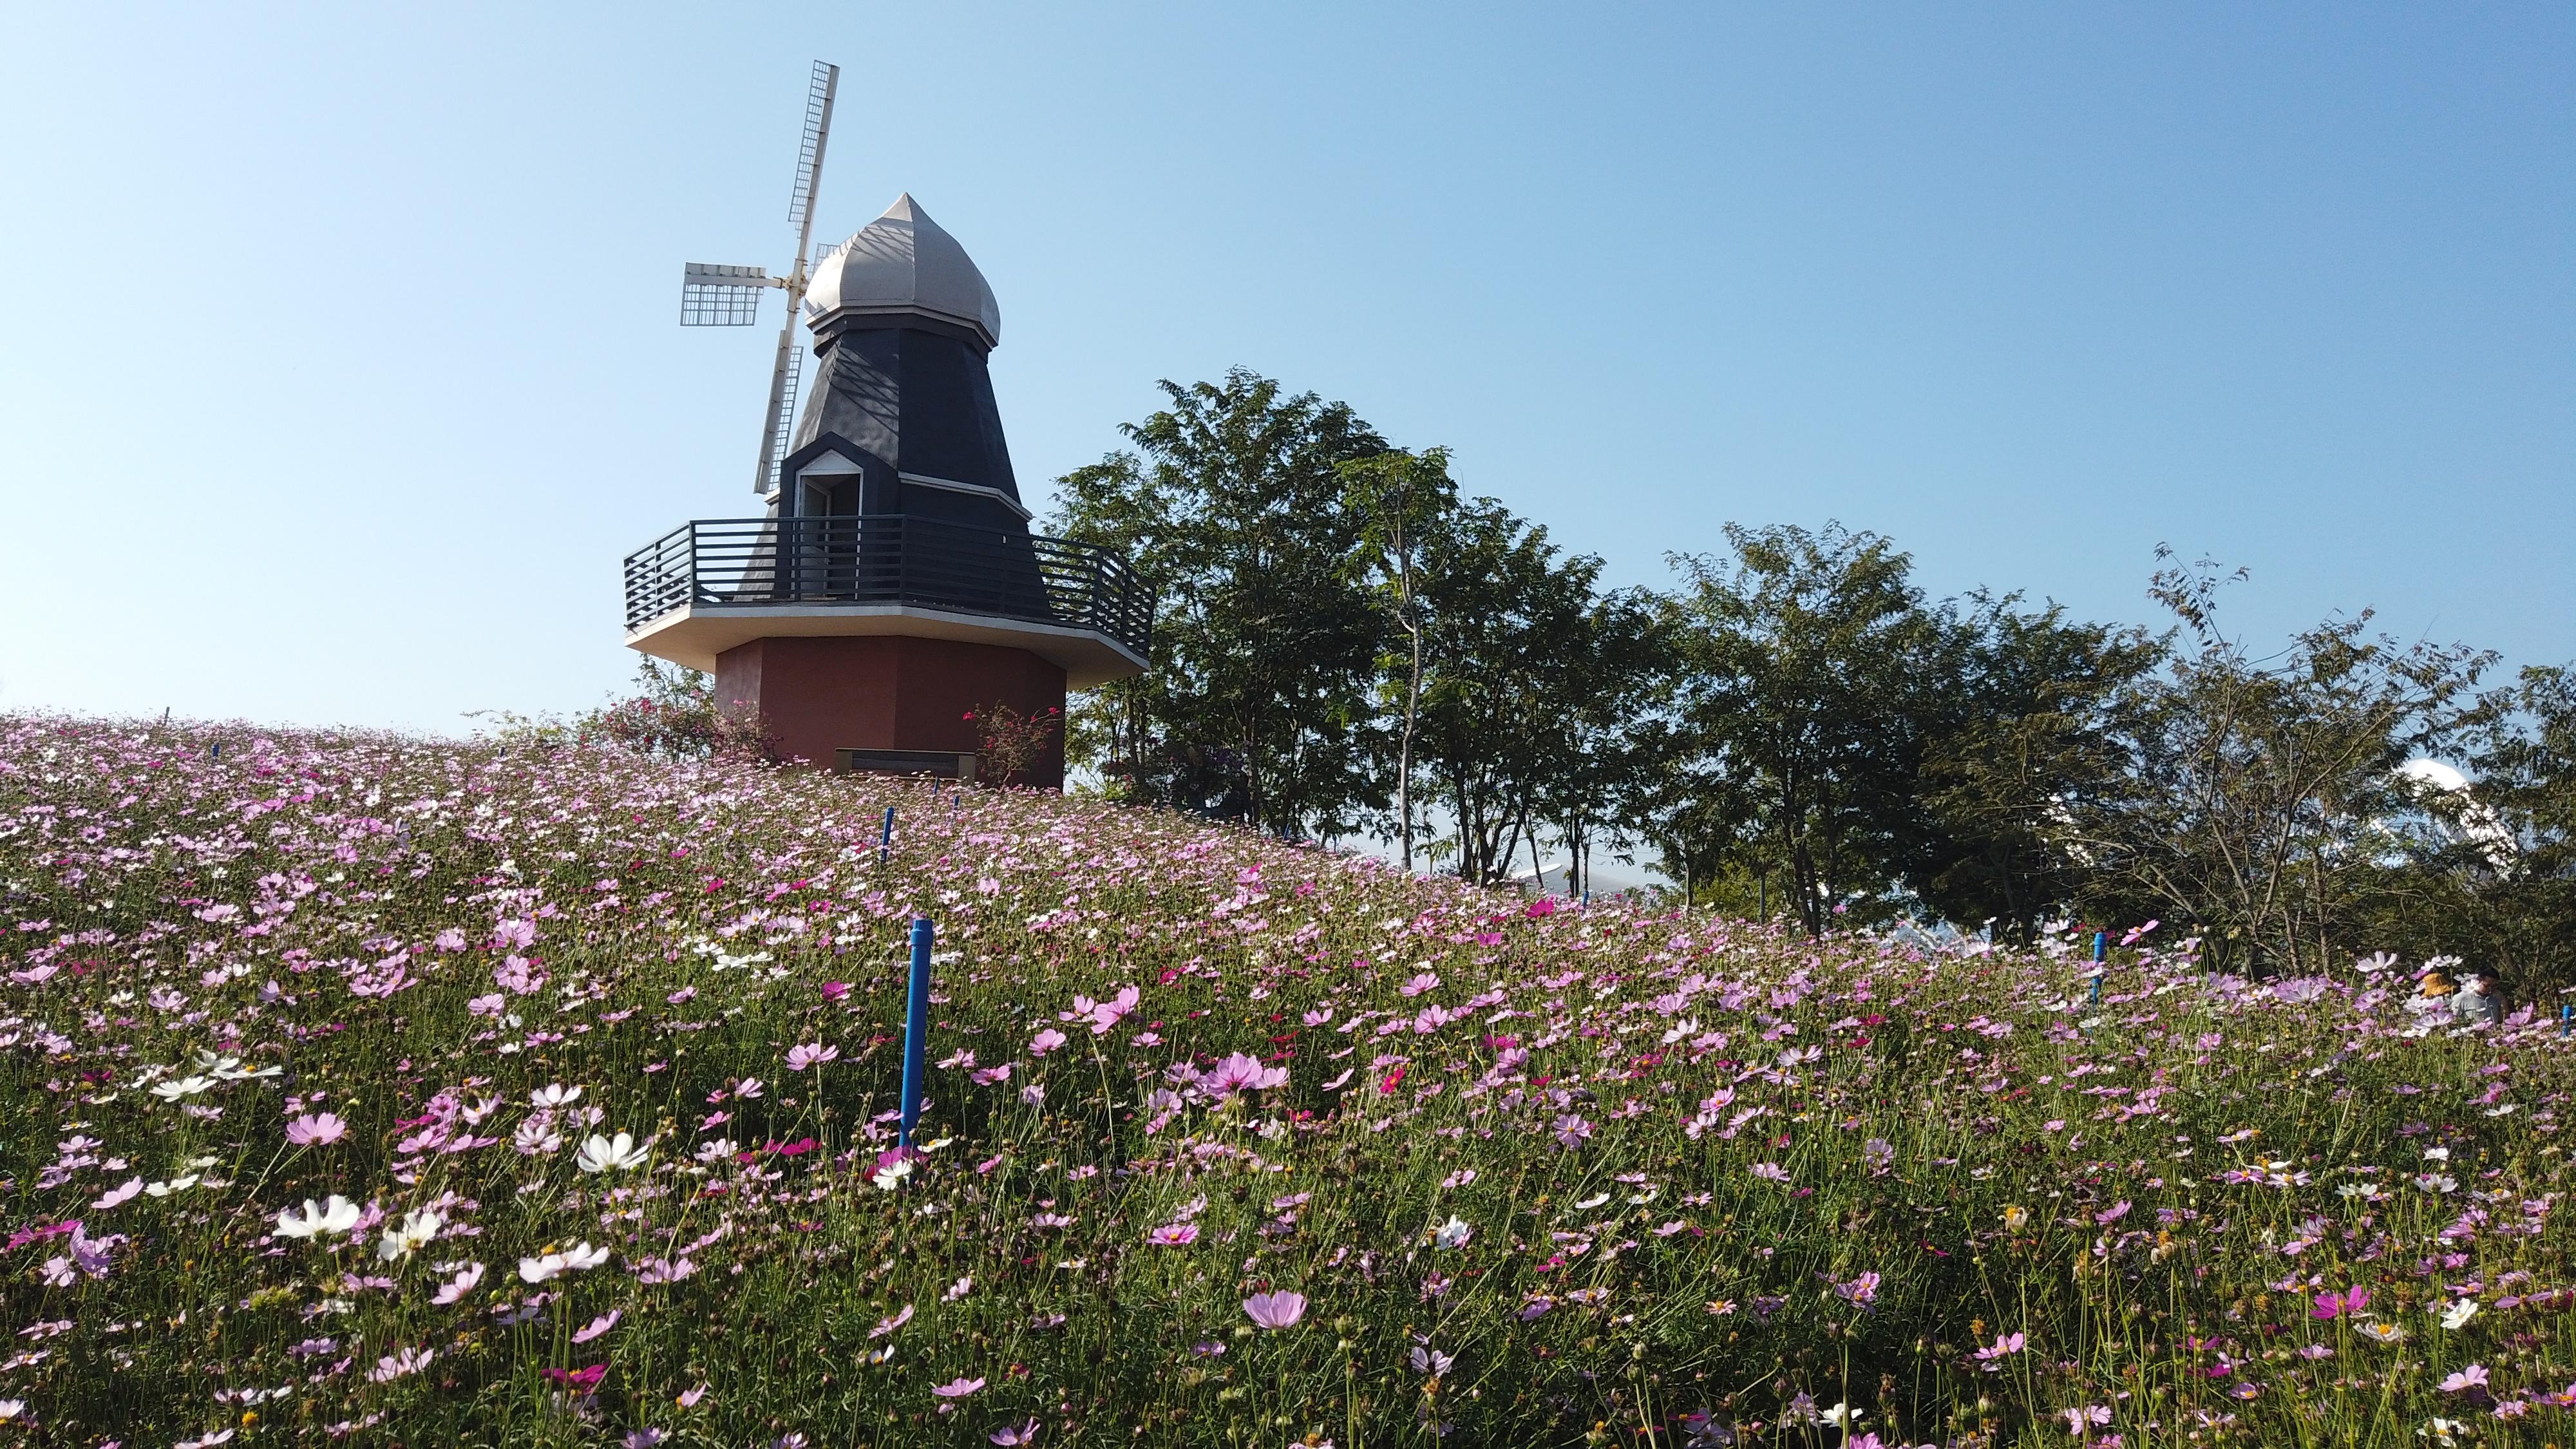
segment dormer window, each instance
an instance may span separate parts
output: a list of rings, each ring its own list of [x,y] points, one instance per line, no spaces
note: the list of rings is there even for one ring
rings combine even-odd
[[[857,463],[836,453],[824,453],[798,471],[792,498],[792,514],[799,517],[853,516],[861,512],[862,470]]]

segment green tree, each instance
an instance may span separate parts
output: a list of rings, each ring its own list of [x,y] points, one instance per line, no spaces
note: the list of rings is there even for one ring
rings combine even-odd
[[[1076,762],[1100,768],[1128,794],[1214,815],[1239,817],[1283,836],[1346,834],[1382,797],[1371,761],[1375,715],[1371,694],[1382,624],[1368,590],[1349,566],[1367,519],[1348,504],[1340,465],[1386,452],[1387,444],[1346,405],[1284,392],[1277,382],[1237,368],[1218,383],[1160,384],[1171,406],[1121,430],[1133,446],[1061,478],[1061,532],[1121,548],[1159,589],[1151,669],[1142,677],[1105,687],[1081,702],[1068,743]]]
[[[2028,944],[2044,921],[2088,897],[2099,902],[2092,859],[2076,837],[2075,810],[2127,796],[2133,762],[2127,713],[2136,686],[2164,660],[2165,644],[2145,631],[2069,621],[2061,605],[2024,610],[2016,596],[1969,595],[1964,611],[1946,620],[1965,646],[1949,656],[1959,667],[1937,683],[1947,696],[1919,786],[1934,830],[1908,874],[1918,895],[1937,913],[1966,927],[1993,921],[2007,938]]]
[[[1561,557],[1544,529],[1517,518],[1491,498],[1464,502],[1448,515],[1448,525],[1427,537],[1420,583],[1426,649],[1421,724],[1428,772],[1447,798],[1454,834],[1443,850],[1460,876],[1481,882],[1506,878],[1524,841],[1537,854],[1533,825],[1543,783],[1569,765],[1601,559],[1585,555]]]
[[[2576,986],[2576,670],[2563,667],[2526,667],[2515,683],[2484,696],[2463,733],[2465,781],[2435,780],[2439,772],[2410,773],[2414,815],[2404,820],[2407,850],[2387,867],[2364,937],[2369,945],[2414,956],[2453,955],[2498,974],[2516,994],[2541,995]]]
[[[1447,474],[1448,450],[1434,449],[1418,454],[1394,450],[1341,465],[1348,504],[1362,521],[1354,565],[1399,635],[1400,655],[1382,654],[1377,664],[1382,674],[1401,674],[1400,719],[1394,794],[1402,869],[1414,869],[1417,814],[1412,788],[1416,774],[1415,749],[1424,681],[1426,618],[1421,596],[1426,549],[1452,522],[1458,503],[1455,485]]]
[[[1657,721],[1668,707],[1680,673],[1677,642],[1663,599],[1651,590],[1631,589],[1606,594],[1592,601],[1550,678],[1556,689],[1548,710],[1558,738],[1548,766],[1533,784],[1537,812],[1554,831],[1567,857],[1566,888],[1572,894],[1592,888],[1591,861],[1596,844],[1619,851],[1648,839],[1640,810],[1653,779]]]
[[[2218,627],[2217,592],[2244,574],[2224,575],[2205,562],[2159,569],[2150,593],[2180,620],[2182,641],[2165,671],[2137,683],[2126,709],[2132,764],[2125,787],[2069,803],[2067,843],[2097,865],[2100,887],[2136,911],[2151,910],[2201,932],[2213,961],[2239,969],[2323,970],[2365,947],[2367,925],[2384,906],[2389,864],[2406,852],[2405,821],[2419,799],[2398,768],[2413,756],[2442,749],[2472,723],[2475,681],[2494,656],[2460,646],[2410,645],[2368,633],[2368,611],[2301,631],[2280,654],[2260,658]]]
[[[1666,863],[1687,882],[1718,878],[1731,866],[1780,864],[1787,896],[1808,932],[1819,935],[1836,912],[1857,902],[1882,915],[1896,909],[1905,861],[1920,854],[1930,827],[1917,800],[1917,778],[1928,744],[1940,734],[1938,679],[1956,642],[1909,580],[1910,560],[1884,537],[1833,525],[1816,532],[1792,526],[1726,528],[1734,558],[1675,555],[1687,587],[1675,605],[1687,674],[1676,703],[1679,737],[1664,755],[1663,769],[1680,783],[1666,791],[1664,838],[1689,856]]]

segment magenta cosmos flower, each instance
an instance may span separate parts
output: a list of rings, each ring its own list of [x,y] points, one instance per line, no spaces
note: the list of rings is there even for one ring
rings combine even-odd
[[[1154,1244],[1164,1246],[1183,1246],[1196,1242],[1200,1231],[1194,1223],[1178,1222],[1157,1227],[1149,1233],[1148,1240]]]
[[[1308,1300],[1302,1295],[1288,1290],[1253,1295],[1242,1302],[1243,1309],[1257,1326],[1271,1330],[1282,1330],[1292,1327],[1301,1320],[1308,1306]]]

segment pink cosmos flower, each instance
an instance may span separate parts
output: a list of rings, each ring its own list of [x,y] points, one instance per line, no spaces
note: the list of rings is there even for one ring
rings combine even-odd
[[[485,1274],[485,1266],[478,1262],[469,1265],[440,1287],[433,1297],[433,1303],[439,1306],[451,1305],[459,1301],[479,1283]]]
[[[799,1072],[837,1059],[839,1055],[837,1047],[829,1044],[800,1044],[790,1049],[786,1057],[787,1068],[791,1071]]]
[[[657,1285],[681,1282],[695,1274],[698,1268],[691,1259],[684,1255],[675,1261],[661,1258],[649,1258],[633,1265],[636,1279],[640,1284]]]
[[[2371,1297],[2366,1289],[2357,1285],[2342,1293],[2330,1292],[2316,1295],[2312,1315],[2314,1319],[2329,1321],[2342,1317],[2359,1314]]]
[[[607,1313],[596,1317],[584,1327],[573,1332],[570,1340],[575,1344],[587,1343],[604,1335],[613,1329],[622,1317],[622,1310],[612,1309]]]
[[[1163,1246],[1184,1246],[1195,1242],[1199,1236],[1199,1228],[1192,1222],[1175,1222],[1156,1227],[1148,1235],[1148,1242]]]
[[[883,1319],[867,1336],[871,1340],[889,1335],[911,1320],[915,1311],[913,1304],[906,1304],[896,1315]]]
[[[428,1349],[413,1349],[406,1347],[396,1354],[380,1357],[377,1365],[367,1376],[373,1382],[384,1383],[419,1372],[435,1358],[435,1351]]]
[[[347,1124],[333,1113],[300,1115],[288,1124],[285,1135],[290,1143],[300,1146],[318,1146],[336,1143],[346,1136],[349,1129]]]
[[[2446,1393],[2462,1393],[2486,1387],[2488,1383],[2488,1371],[2481,1365],[2473,1363],[2445,1378],[2438,1386],[2439,1390]]]
[[[1306,1297],[1290,1290],[1256,1294],[1243,1301],[1242,1305],[1246,1313],[1258,1327],[1269,1330],[1282,1330],[1295,1326],[1302,1318],[1308,1306]]]
[[[1064,1033],[1053,1028],[1046,1028],[1037,1033],[1030,1043],[1029,1050],[1031,1057],[1042,1057],[1067,1043],[1068,1039]]]
[[[2027,1340],[2023,1333],[2016,1332],[2011,1334],[1999,1336],[1992,1346],[1976,1350],[1974,1356],[1977,1360],[1991,1362],[2022,1351]]]
[[[1105,1035],[1127,1015],[1135,1011],[1141,1000],[1139,989],[1131,985],[1122,987],[1113,999],[1094,1004],[1090,1013],[1092,1030],[1095,1035]]]
[[[1875,1301],[1882,1276],[1875,1272],[1864,1272],[1852,1281],[1835,1284],[1835,1291],[1838,1296],[1854,1304],[1865,1306]]]
[[[78,1282],[80,1277],[105,1278],[108,1274],[110,1252],[127,1241],[125,1234],[114,1234],[94,1239],[88,1235],[82,1222],[74,1220],[69,1223],[68,1256],[48,1259],[44,1266],[45,1281],[49,1287],[68,1287]]]
[[[985,1386],[986,1380],[979,1378],[969,1379],[961,1377],[946,1384],[934,1386],[931,1393],[943,1399],[958,1399],[971,1395]]]
[[[1014,1446],[1034,1445],[1040,1429],[1039,1421],[1033,1418],[1015,1427],[1008,1426],[988,1436],[990,1442],[1010,1449]]]
[[[1257,1058],[1235,1052],[1196,1078],[1195,1086],[1210,1096],[1222,1100],[1244,1090],[1268,1089],[1285,1086],[1289,1075],[1287,1067],[1264,1068]]]

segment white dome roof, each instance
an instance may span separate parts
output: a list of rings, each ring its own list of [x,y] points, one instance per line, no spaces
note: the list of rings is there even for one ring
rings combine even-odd
[[[807,324],[819,332],[839,320],[918,313],[976,331],[988,348],[998,344],[1000,323],[997,299],[981,273],[956,240],[931,220],[907,192],[817,267],[803,305]]]

